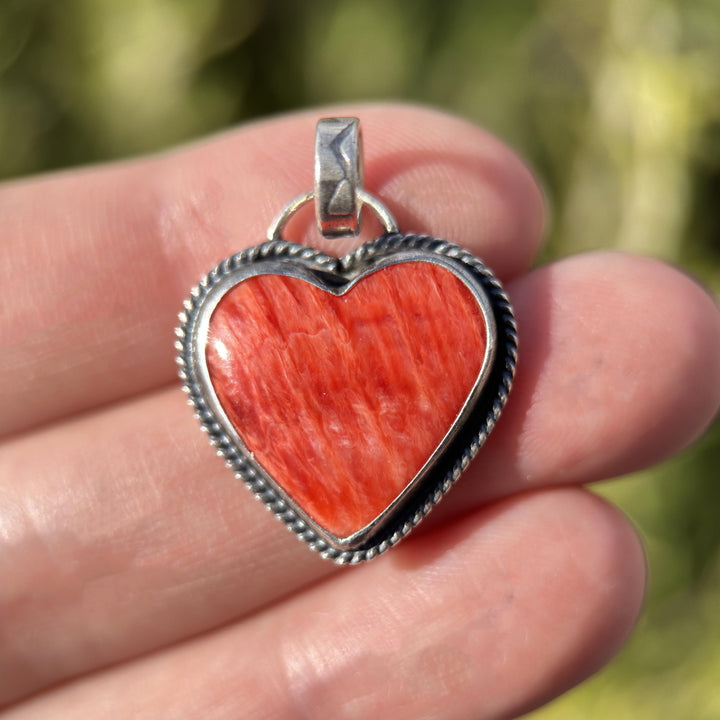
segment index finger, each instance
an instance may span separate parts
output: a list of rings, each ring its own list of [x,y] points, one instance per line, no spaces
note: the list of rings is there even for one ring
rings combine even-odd
[[[174,378],[172,331],[183,299],[200,277],[224,257],[262,241],[268,224],[286,201],[312,186],[314,126],[319,112],[313,111],[255,124],[195,146],[155,158],[10,184],[0,189],[0,248],[0,281],[6,300],[0,319],[0,407],[0,434],[12,433],[158,387]],[[529,266],[539,245],[542,223],[542,198],[532,176],[518,158],[497,140],[465,121],[425,109],[400,106],[369,106],[336,111],[361,116],[366,148],[366,187],[388,204],[404,231],[423,232],[453,240],[481,257],[505,280]],[[313,236],[314,246],[339,253],[349,250],[348,240],[332,245]]]

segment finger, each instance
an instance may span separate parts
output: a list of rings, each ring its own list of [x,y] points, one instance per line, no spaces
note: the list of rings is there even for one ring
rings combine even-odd
[[[93,169],[6,186],[0,192],[0,246],[4,250],[0,264],[0,283],[6,300],[0,323],[3,352],[0,358],[0,433],[9,433],[165,384],[174,377],[172,334],[182,302],[199,279],[224,257],[262,241],[272,219],[288,200],[312,186],[313,140],[317,111],[257,124],[170,155],[102,169]],[[466,122],[432,111],[400,106],[369,106],[342,111],[361,115],[367,146],[367,187],[388,203],[403,228],[445,236],[481,254],[502,275],[509,278],[529,265],[538,247],[542,222],[542,203],[536,184],[521,162],[498,141]],[[312,239],[324,249],[349,250],[349,244]]]
[[[5,445],[0,456],[0,474],[6,479],[2,510],[4,548],[0,555],[0,617],[12,617],[0,647],[0,695],[6,699],[81,672],[139,654],[227,622],[331,572],[332,567],[306,550],[244,491],[212,451],[175,388]],[[717,408],[720,395],[720,327],[716,306],[698,286],[680,273],[656,261],[620,255],[588,255],[539,270],[513,283],[510,290],[518,311],[521,351],[516,384],[500,424],[467,473],[427,522],[436,523],[501,495],[560,482],[577,483],[627,471],[670,455],[702,431]]]
[[[644,558],[637,537],[621,514],[582,490],[550,490],[477,512],[455,525],[406,542],[395,554],[346,573],[245,622],[38,697],[6,714],[6,720],[55,717],[154,719],[194,716],[210,719],[288,717],[392,717],[398,720],[431,717],[441,720],[512,717],[542,704],[596,671],[618,650],[629,632],[640,608],[645,582]]]
[[[332,572],[336,567],[307,550],[245,491],[208,444],[178,388],[144,398],[13,441],[0,452],[0,626],[0,706],[73,676],[126,659],[217,626]],[[49,463],[34,462],[42,454]]]
[[[703,433],[720,408],[720,312],[714,300],[692,279],[659,261],[618,254],[600,253],[574,257],[536,272],[514,285],[512,296],[518,318],[520,343],[520,366],[508,404],[477,469],[483,480],[466,484],[464,501],[483,502],[515,491],[555,482],[590,482],[629,473],[673,456]]]

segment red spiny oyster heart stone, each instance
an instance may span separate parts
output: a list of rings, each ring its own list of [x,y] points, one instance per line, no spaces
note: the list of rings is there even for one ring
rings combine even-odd
[[[369,274],[339,297],[302,279],[270,274],[251,277],[239,283],[222,298],[211,316],[206,352],[209,375],[220,404],[248,450],[290,498],[316,522],[338,538],[348,537],[366,526],[388,507],[414,478],[443,439],[460,412],[481,371],[487,340],[486,326],[478,301],[460,279],[443,266],[425,262],[398,263]]]

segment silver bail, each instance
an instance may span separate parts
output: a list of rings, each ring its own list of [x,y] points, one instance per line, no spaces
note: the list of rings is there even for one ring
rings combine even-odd
[[[321,118],[316,125],[314,168],[314,194],[317,224],[320,232],[326,238],[352,235],[356,236],[360,232],[362,201],[359,196],[362,192],[363,174],[362,140],[359,119],[352,117]]]

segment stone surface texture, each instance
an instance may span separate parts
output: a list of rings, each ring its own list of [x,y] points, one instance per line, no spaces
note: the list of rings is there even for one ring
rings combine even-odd
[[[254,458],[310,517],[338,538],[349,537],[373,521],[409,484],[444,438],[477,380],[483,361],[487,337],[483,316],[476,299],[460,279],[443,266],[425,262],[398,263],[366,276],[341,297],[303,280],[277,275],[260,275],[243,281],[222,297],[211,318],[206,353],[211,380],[223,409]]]

